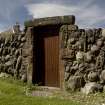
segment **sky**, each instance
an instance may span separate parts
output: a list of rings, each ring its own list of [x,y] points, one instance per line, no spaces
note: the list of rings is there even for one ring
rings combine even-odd
[[[24,21],[36,18],[50,17],[53,16],[72,15],[73,15],[76,17],[76,21],[75,24],[76,24],[81,28],[96,28],[100,27],[105,28],[105,0],[0,0],[0,32],[5,30],[10,27],[11,27],[17,22],[19,22],[22,26],[24,25]]]

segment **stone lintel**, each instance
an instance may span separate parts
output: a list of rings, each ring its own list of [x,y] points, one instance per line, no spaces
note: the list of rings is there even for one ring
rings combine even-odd
[[[41,18],[27,21],[23,24],[25,24],[25,27],[31,27],[29,26],[36,27],[40,26],[53,25],[60,25],[71,24],[75,24],[75,16],[71,15],[66,15],[68,16],[61,16],[51,17]]]

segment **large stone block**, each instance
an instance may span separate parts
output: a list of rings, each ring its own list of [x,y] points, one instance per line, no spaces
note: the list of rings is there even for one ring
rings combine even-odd
[[[105,37],[105,29],[102,29],[102,36]]]
[[[86,83],[86,86],[85,84],[84,88],[81,89],[81,92],[85,94],[95,93],[98,92],[102,92],[103,90],[103,86],[102,85],[95,82],[88,82],[90,83]]]
[[[78,30],[78,26],[76,25],[68,25],[68,30],[70,31],[74,31]]]
[[[53,17],[41,18],[28,21],[25,22],[25,26],[28,27],[32,26],[36,27],[40,26],[53,25],[58,25],[71,24],[75,24],[75,16],[71,15],[67,15],[69,16],[59,16]]]
[[[79,89],[85,85],[85,83],[84,78],[81,76],[71,76],[68,81],[67,85],[67,89],[70,90],[74,91],[79,90],[81,90]]]

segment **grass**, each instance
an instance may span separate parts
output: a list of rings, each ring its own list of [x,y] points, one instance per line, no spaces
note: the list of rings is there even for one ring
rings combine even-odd
[[[19,81],[15,80],[8,78],[10,79],[0,79],[0,105],[105,105],[105,92],[101,93],[92,94],[88,95],[85,95],[79,92],[74,92],[76,93],[70,92],[70,93],[59,91],[55,92],[53,97],[43,97],[27,96],[26,93],[26,88],[27,88],[31,87],[30,85],[28,86],[25,84]],[[32,86],[32,90],[30,89],[32,92],[33,89],[37,89]]]
[[[5,80],[7,79],[0,79],[0,105],[80,105],[79,103],[72,100],[64,99],[62,99],[58,97],[52,97],[54,98],[48,97],[43,97],[27,96],[25,94],[25,90],[24,92],[26,85],[27,84],[24,84],[19,81],[15,81],[11,79]]]

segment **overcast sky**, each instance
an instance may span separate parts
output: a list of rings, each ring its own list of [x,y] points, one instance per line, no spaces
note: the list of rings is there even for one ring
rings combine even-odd
[[[6,28],[11,26],[17,22],[18,22],[23,25],[24,21],[27,20],[35,18],[49,17],[52,16],[69,15],[75,15],[76,19],[76,24],[80,26],[79,27],[83,28],[86,27],[84,28],[94,27],[92,28],[103,27],[104,29],[105,25],[105,0],[0,0],[0,31],[4,31]]]

